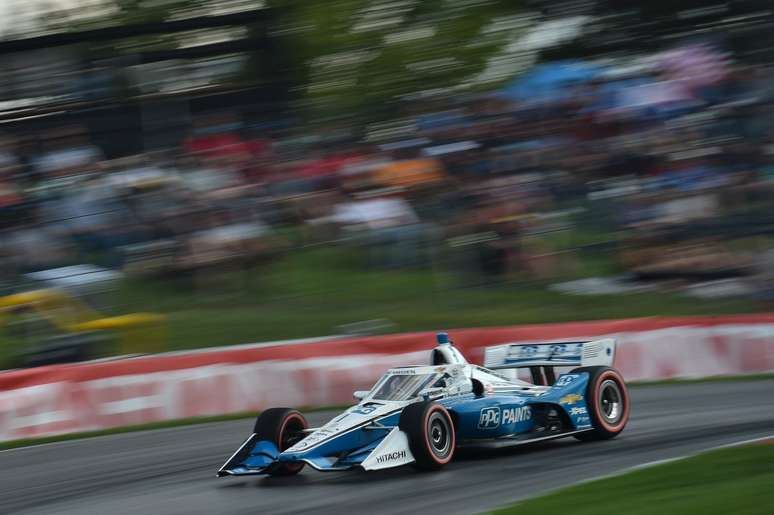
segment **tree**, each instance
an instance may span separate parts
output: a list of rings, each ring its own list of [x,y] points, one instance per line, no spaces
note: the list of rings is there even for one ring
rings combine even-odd
[[[418,93],[430,91],[464,91],[472,87],[489,86],[501,76],[478,81],[489,60],[515,39],[529,24],[520,3],[506,0],[266,0],[263,4],[274,15],[268,24],[255,23],[247,26],[246,38],[255,44],[242,71],[234,80],[269,85],[273,95],[294,98],[301,109],[314,117],[358,116],[367,119],[395,117],[397,102]],[[62,16],[52,26],[60,29],[75,30],[97,27],[155,22],[176,18],[211,14],[230,6],[255,7],[255,2],[232,0],[94,0],[109,16]],[[91,46],[89,52],[99,55],[119,55],[143,50],[174,49],[182,43],[180,34],[159,34]]]
[[[296,58],[293,64],[303,70],[296,76],[302,78],[297,84],[305,104],[317,114],[329,116],[357,113],[369,118],[394,117],[396,100],[424,91],[459,89],[485,67],[487,59],[512,37],[512,28],[496,29],[497,20],[523,12],[518,3],[503,1],[478,2],[461,0],[309,0],[302,2],[290,0],[273,0],[267,3],[279,11],[288,10],[292,12],[281,29],[292,36],[288,40]]]

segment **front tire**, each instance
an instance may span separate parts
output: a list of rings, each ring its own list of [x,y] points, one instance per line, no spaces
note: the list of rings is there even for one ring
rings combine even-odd
[[[454,426],[451,416],[443,406],[435,402],[427,401],[411,404],[404,409],[400,416],[399,429],[407,434],[410,448],[415,460],[414,467],[423,470],[437,470],[451,461],[455,451],[456,443],[456,435]]]
[[[280,452],[287,449],[304,437],[303,430],[308,428],[308,424],[305,418],[299,411],[289,408],[271,408],[262,412],[258,417],[254,426],[254,432],[259,440],[266,440],[274,442]],[[268,474],[275,476],[286,476],[298,474],[304,468],[305,463],[278,463],[273,465],[267,470]]]
[[[611,367],[601,366],[577,368],[570,373],[589,373],[589,379],[586,392],[586,404],[592,424],[593,430],[577,434],[576,438],[583,441],[604,440],[613,438],[622,432],[629,418],[630,410],[630,404],[628,390],[623,378],[619,372]]]

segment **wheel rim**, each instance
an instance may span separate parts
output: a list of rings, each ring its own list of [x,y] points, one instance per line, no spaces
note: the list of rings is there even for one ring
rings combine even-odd
[[[280,451],[283,451],[291,447],[304,438],[303,430],[305,427],[303,420],[298,417],[292,417],[286,421],[280,436]]]
[[[284,422],[280,430],[279,441],[279,448],[280,452],[288,449],[304,438],[303,430],[307,427],[305,420],[299,415],[290,415]],[[305,466],[304,461],[299,463],[274,464],[274,474],[285,475],[299,473]]]
[[[599,400],[600,414],[608,424],[614,425],[620,421],[623,415],[623,396],[619,385],[613,380],[605,380],[600,387],[600,395]]]
[[[450,436],[451,430],[448,419],[441,412],[437,412],[432,414],[428,421],[428,436],[431,450],[438,458],[444,458],[449,454],[451,446],[451,440]]]

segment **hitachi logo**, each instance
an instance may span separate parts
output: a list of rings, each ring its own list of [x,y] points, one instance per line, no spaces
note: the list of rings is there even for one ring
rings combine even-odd
[[[406,458],[406,450],[397,451],[390,453],[384,454],[376,458],[377,463],[382,463],[396,460]]]

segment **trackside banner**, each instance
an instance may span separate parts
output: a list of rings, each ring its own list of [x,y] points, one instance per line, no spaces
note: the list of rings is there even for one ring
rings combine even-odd
[[[0,373],[0,441],[98,429],[183,418],[260,410],[272,406],[320,406],[350,403],[353,390],[368,389],[388,367],[426,363],[435,344],[433,332],[368,337],[327,339],[288,344],[241,346],[186,353],[173,353],[113,361],[44,367]],[[482,363],[486,348],[503,343],[573,340],[607,337],[619,339],[614,363],[628,381],[768,372],[774,370],[774,314],[741,316],[633,319],[491,328],[450,330],[451,337],[471,362]]]

